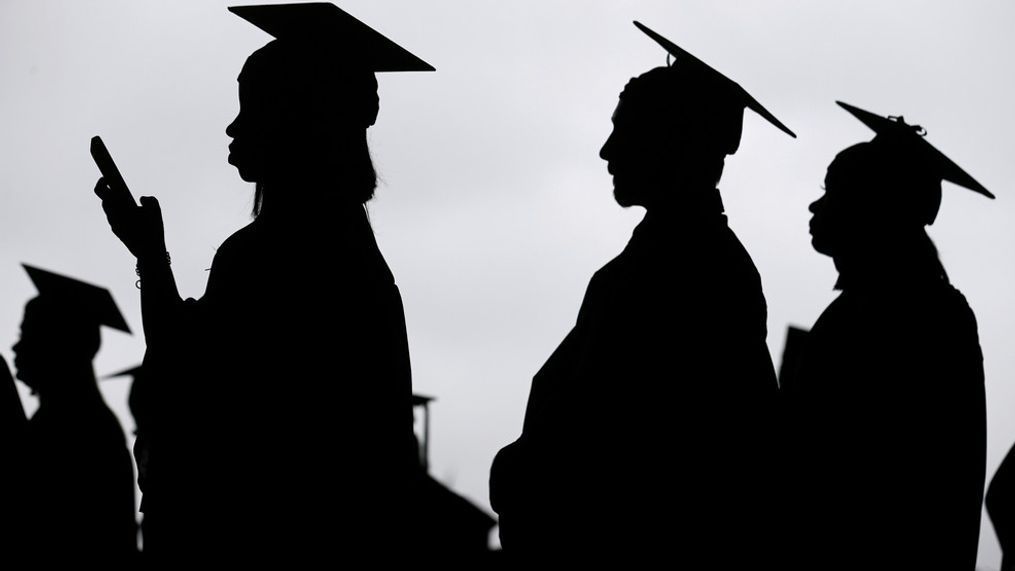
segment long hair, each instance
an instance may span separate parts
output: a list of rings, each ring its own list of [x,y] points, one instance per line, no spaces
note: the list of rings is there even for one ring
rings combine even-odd
[[[337,148],[333,146],[325,148],[324,155],[316,160],[315,170],[319,169],[322,181],[331,181],[334,188],[324,188],[325,192],[341,193],[346,200],[360,204],[364,204],[373,198],[377,185],[378,176],[370,154],[365,129],[362,136],[356,138],[354,142]],[[255,218],[262,212],[266,187],[262,180],[255,183],[251,217]]]

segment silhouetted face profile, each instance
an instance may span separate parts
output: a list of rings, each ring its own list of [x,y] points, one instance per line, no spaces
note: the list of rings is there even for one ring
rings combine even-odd
[[[941,181],[912,157],[905,146],[893,144],[890,140],[876,139],[875,141],[857,144],[840,152],[828,167],[822,196],[810,205],[812,244],[816,251],[834,257],[885,247],[900,239],[917,234],[936,217],[941,198]]]
[[[310,213],[307,205],[324,198],[360,204],[370,199],[377,183],[366,140],[366,130],[375,122],[378,111],[376,72],[434,71],[433,67],[331,3],[318,2],[305,3],[234,6],[228,10],[276,38],[249,56],[239,77],[240,111],[225,133],[232,138],[229,159],[244,180],[258,184],[254,213],[259,213],[261,199],[274,195],[268,202],[288,202]]]
[[[82,281],[28,265],[23,266],[40,294],[26,304],[19,341],[14,345],[16,376],[23,381],[35,392],[42,393],[51,387],[48,383],[57,382],[68,376],[80,376],[85,369],[89,369],[100,344],[100,326],[104,325],[129,333],[129,328],[108,290]]]
[[[944,179],[992,199],[993,194],[926,140],[926,131],[920,126],[907,124],[901,116],[881,116],[840,101],[838,105],[877,133],[873,140],[847,148],[838,154],[828,168],[823,196],[810,205],[812,244],[818,252],[837,258],[852,256],[858,259],[863,255],[884,252],[914,238],[930,244],[923,227],[933,223],[939,211],[941,200],[941,184]]]
[[[63,382],[69,365],[91,362],[98,350],[100,343],[99,327],[93,323],[77,322],[68,316],[75,315],[57,303],[49,302],[37,296],[26,304],[19,340],[12,348],[15,355],[14,362],[16,377],[22,381],[35,393],[41,393],[53,388],[52,383]]]
[[[375,178],[366,142],[366,129],[375,122],[378,110],[377,83],[373,72],[353,66],[337,66],[335,55],[320,47],[291,40],[274,40],[249,57],[239,77],[239,113],[225,132],[233,139],[229,147],[229,161],[246,181],[266,184],[313,180],[340,180],[359,189],[364,202],[374,190]]]
[[[738,84],[664,37],[638,22],[633,22],[636,27],[665,49],[676,60],[672,65],[655,68],[629,81],[623,92],[613,118],[614,128],[600,152],[614,178],[614,196],[621,206],[641,205],[646,207],[684,205],[714,196],[713,192],[722,174],[725,156],[737,152],[742,134],[744,108],[750,108],[778,128],[791,136],[796,136]]]
[[[741,138],[744,105],[728,82],[717,80],[699,67],[674,65],[656,68],[630,81],[621,94],[619,103],[613,116],[613,130],[600,151],[600,157],[608,162],[608,170],[613,177],[615,198],[621,206],[649,206],[681,200],[680,193],[714,188],[722,173],[725,156],[736,152]]]

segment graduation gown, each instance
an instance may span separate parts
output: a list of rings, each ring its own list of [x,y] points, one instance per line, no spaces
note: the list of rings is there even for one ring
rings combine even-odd
[[[994,474],[987,489],[985,500],[985,506],[999,542],[1002,553],[1001,571],[1012,571],[1015,567],[1015,495],[1015,448],[1011,448]]]
[[[172,559],[191,555],[229,559],[313,561],[320,557],[367,552],[404,543],[406,498],[415,457],[412,448],[411,378],[403,310],[398,288],[376,244],[363,210],[338,216],[324,211],[294,227],[265,214],[226,240],[214,258],[205,296],[176,306],[159,338],[149,340],[145,384],[152,400],[145,504],[146,530],[152,528],[154,551]]]
[[[498,453],[491,471],[491,502],[500,516],[500,534],[505,551],[523,559],[540,556],[583,559],[616,556],[666,560],[692,564],[761,561],[770,479],[765,466],[777,385],[766,343],[766,305],[758,272],[747,252],[727,225],[716,190],[715,207],[706,213],[664,218],[647,214],[623,252],[592,277],[575,325],[533,380],[521,437]]]
[[[19,458],[6,469],[17,469],[19,482],[4,511],[20,513],[14,528],[4,530],[18,538],[18,543],[5,552],[11,565],[33,565],[40,568],[87,564],[115,569],[126,569],[136,563],[137,545],[134,494],[134,471],[123,431],[116,417],[103,401],[96,387],[95,392],[87,390],[57,403],[43,402],[23,430]],[[82,379],[81,383],[96,383],[92,379]]]
[[[789,436],[795,447],[791,476],[798,513],[796,531],[787,538],[804,568],[849,569],[929,569],[974,570],[984,483],[986,430],[983,368],[975,318],[964,297],[930,264],[900,261],[855,273],[843,273],[840,280],[841,293],[820,316],[808,337],[795,384],[784,388],[790,413]]]

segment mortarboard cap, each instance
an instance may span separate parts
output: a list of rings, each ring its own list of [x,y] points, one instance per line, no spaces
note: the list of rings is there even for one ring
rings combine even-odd
[[[636,27],[660,45],[671,55],[675,58],[676,65],[685,66],[694,66],[699,68],[708,75],[721,82],[728,84],[728,86],[745,108],[749,108],[778,128],[792,137],[797,137],[794,133],[765,108],[752,96],[738,84],[716,70],[696,57],[664,37],[637,21],[633,21]]]
[[[412,406],[424,406],[436,399],[433,397],[417,394],[412,394]]]
[[[131,332],[124,318],[108,290],[88,283],[31,266],[22,264],[39,293],[39,299],[59,304],[70,312],[66,317],[98,326],[104,325],[127,333]]]
[[[228,7],[228,10],[282,41],[297,41],[311,44],[325,49],[336,58],[341,58],[375,72],[424,71],[435,71],[434,67],[331,3],[317,2],[312,3],[239,6]]]
[[[103,380],[116,378],[123,377],[128,377],[135,378],[143,373],[143,365],[137,365],[132,367],[109,374],[103,377]]]
[[[901,117],[883,117],[851,105],[838,101],[836,103],[874,131],[876,135],[875,140],[889,139],[895,144],[907,147],[920,165],[939,179],[951,182],[993,199],[994,195],[956,164],[925,140],[926,132],[919,126],[906,124]]]

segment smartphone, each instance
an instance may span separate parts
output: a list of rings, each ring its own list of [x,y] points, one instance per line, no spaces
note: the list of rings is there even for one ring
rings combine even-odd
[[[90,150],[91,154],[105,181],[114,193],[128,197],[131,202],[137,207],[137,203],[127,186],[119,170],[113,160],[108,150],[102,140],[98,135],[91,138]]]

